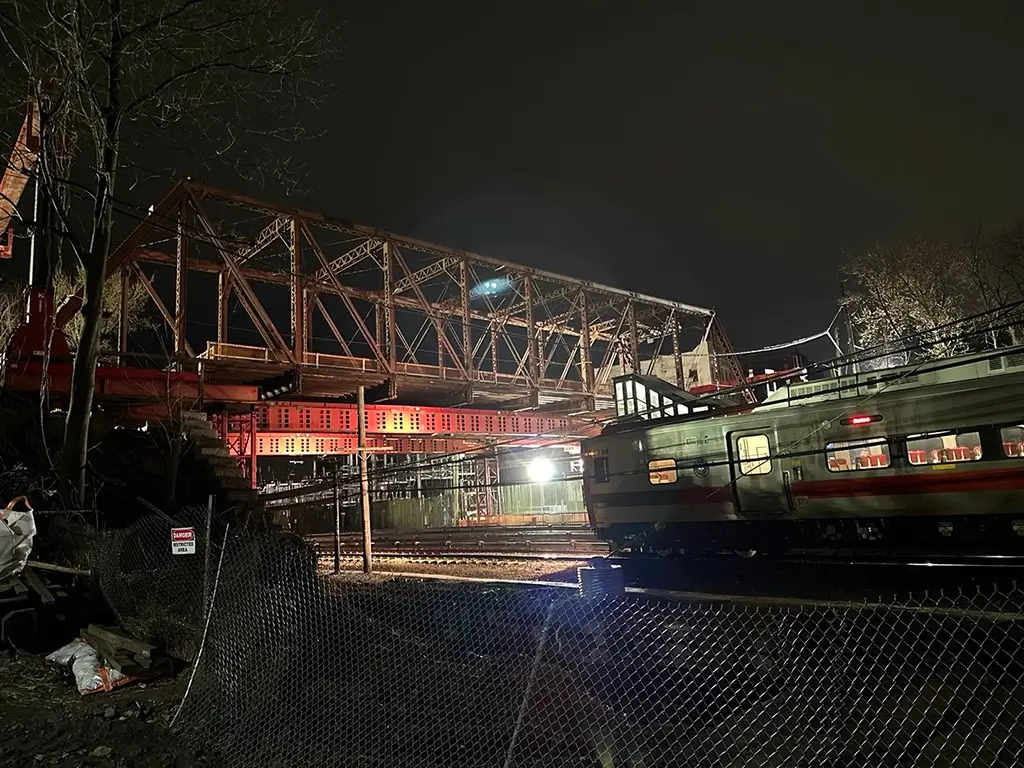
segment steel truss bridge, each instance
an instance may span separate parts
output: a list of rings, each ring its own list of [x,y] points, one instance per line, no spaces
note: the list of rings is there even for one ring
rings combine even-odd
[[[355,452],[355,406],[339,402],[363,384],[379,404],[368,407],[370,443],[397,452],[458,452],[497,438],[514,438],[529,445],[587,434],[612,404],[611,377],[618,372],[647,373],[670,360],[679,387],[735,381],[742,375],[713,310],[634,293],[441,246],[184,180],[169,192],[110,255],[107,277],[121,281],[122,309],[115,363],[98,371],[97,399],[129,403],[139,414],[170,398],[223,404],[236,414],[225,433],[233,452],[242,456]],[[173,342],[173,366],[147,371],[131,366],[127,297],[142,287]],[[300,385],[284,402],[257,403],[259,383],[295,371]],[[7,385],[24,389],[39,385],[39,362],[8,364]],[[58,394],[70,384],[70,366],[51,365],[48,370],[50,393]],[[64,326],[81,307],[81,294],[69,298],[57,309],[57,325]],[[704,377],[686,351],[696,344],[703,352]]]

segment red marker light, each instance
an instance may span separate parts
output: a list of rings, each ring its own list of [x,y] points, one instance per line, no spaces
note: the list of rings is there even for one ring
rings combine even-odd
[[[844,426],[861,426],[876,422],[882,421],[883,417],[879,414],[873,415],[859,415],[843,419],[840,423]]]

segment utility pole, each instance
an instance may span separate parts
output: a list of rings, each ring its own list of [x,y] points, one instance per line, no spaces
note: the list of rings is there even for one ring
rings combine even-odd
[[[361,505],[363,536],[363,568],[365,573],[372,573],[372,546],[371,515],[367,465],[368,461],[366,438],[365,386],[359,385],[357,392],[358,447],[360,479]]]
[[[856,358],[857,348],[857,343],[856,334],[850,311],[844,282],[840,280],[842,311],[844,316],[846,327],[846,333],[848,348],[846,351],[849,372],[854,375],[859,374],[859,362]]]
[[[335,513],[334,528],[334,573],[339,575],[340,571],[341,539],[341,498],[340,467],[336,460],[333,467],[334,475],[334,509]]]

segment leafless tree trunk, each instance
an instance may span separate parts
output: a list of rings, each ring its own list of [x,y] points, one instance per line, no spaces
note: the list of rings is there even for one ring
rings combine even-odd
[[[81,310],[83,320],[82,335],[75,358],[63,448],[61,453],[63,492],[66,504],[82,504],[85,499],[88,435],[95,388],[95,373],[100,347],[100,333],[103,317],[103,297],[113,221],[113,198],[118,165],[122,111],[121,95],[122,91],[121,73],[123,38],[120,0],[110,0],[110,36],[106,99],[102,106],[103,126],[98,148],[100,161],[96,176],[92,230],[85,269],[84,299]]]
[[[59,236],[70,243],[83,271],[81,322],[61,464],[65,502],[81,504],[85,498],[88,434],[104,315],[104,292],[115,221],[114,208],[130,205],[117,196],[118,182],[127,171],[135,182],[170,172],[170,168],[151,161],[154,140],[196,161],[203,170],[215,159],[243,176],[250,168],[262,170],[265,162],[245,163],[238,159],[265,147],[265,141],[296,139],[305,132],[295,121],[296,104],[314,102],[323,95],[322,86],[310,76],[311,69],[334,51],[332,35],[315,17],[305,17],[283,0],[149,0],[0,0],[0,37],[19,66],[1,73],[10,93],[23,92],[26,83],[57,83],[51,116],[61,134],[85,137],[91,145],[92,159],[81,146],[66,177],[57,175],[42,161],[35,181],[54,186],[90,208],[77,225],[68,212],[60,223]]]

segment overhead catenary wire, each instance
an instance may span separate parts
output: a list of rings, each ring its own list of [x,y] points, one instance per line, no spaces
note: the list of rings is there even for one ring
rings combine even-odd
[[[441,458],[432,457],[383,468],[376,468],[369,474],[372,481],[391,475],[403,473],[420,466],[428,465],[436,467],[454,463],[462,463],[467,461],[466,456],[471,455],[469,460],[480,458],[501,448],[516,447],[524,437],[516,437],[500,441],[496,441],[461,453]],[[949,360],[926,360],[918,363],[918,368],[929,365],[928,370],[939,370],[963,364],[956,358]],[[905,351],[911,351],[935,344],[940,344],[955,338],[964,338],[963,333],[908,347]],[[575,436],[559,439],[553,435],[554,440],[545,447],[575,444],[578,440]],[[1014,322],[977,329],[974,333],[982,334],[1012,326]],[[849,383],[840,385],[828,391],[840,391],[861,386],[855,379]],[[594,421],[602,427],[620,421],[617,417],[612,416]],[[791,401],[816,397],[822,393],[809,393],[804,395],[792,397]],[[1001,356],[1005,350],[995,350],[989,356],[975,357],[975,359],[985,360],[992,356]],[[749,405],[735,407],[736,412],[749,411]],[[1017,308],[1024,305],[1024,301],[1012,303],[1006,307]],[[833,361],[824,361],[818,366],[824,368],[831,367]],[[878,381],[880,385],[885,379],[884,371],[879,371]],[[1005,309],[1000,307],[980,314],[992,314]],[[694,400],[695,404],[715,397],[710,396]],[[912,370],[899,375],[900,380],[913,372]],[[640,427],[649,422],[638,421],[636,425]],[[703,418],[706,414],[690,418],[697,419]],[[892,353],[886,352],[877,356],[882,357]],[[867,397],[875,397],[879,391]],[[958,323],[948,323],[949,327]],[[964,320],[972,320],[977,318],[973,317]]]
[[[442,458],[433,458],[414,461],[386,468],[377,468],[370,473],[370,479],[376,481],[392,475],[403,474],[416,467],[426,465],[437,467],[474,460],[492,453],[496,455],[498,447],[515,445],[521,438],[515,438],[510,440],[496,443]],[[914,369],[903,373],[898,377],[899,381],[915,372],[920,373],[925,366],[931,365],[927,371],[938,370],[959,366],[963,362],[954,361],[923,361]],[[786,449],[781,449],[766,458],[768,460],[794,456],[792,448],[800,443],[813,437],[813,432],[796,441]],[[885,390],[881,389],[850,405],[849,414]],[[576,443],[576,438],[568,438],[551,443],[546,447],[553,447]],[[710,491],[709,496],[728,488],[733,484],[730,483]],[[997,351],[977,359],[984,360],[1003,354],[1003,351]],[[822,393],[814,393],[795,398],[796,400],[814,397]],[[834,390],[860,386],[856,382]],[[484,452],[481,456],[471,456],[467,459],[467,454]],[[649,422],[637,422],[636,427],[642,427]],[[810,451],[807,455],[819,454],[823,451]],[[607,423],[615,421],[614,417],[604,420]],[[726,459],[720,463],[729,464],[730,460]],[[478,487],[474,483],[466,487]],[[894,382],[884,384],[886,388]]]

